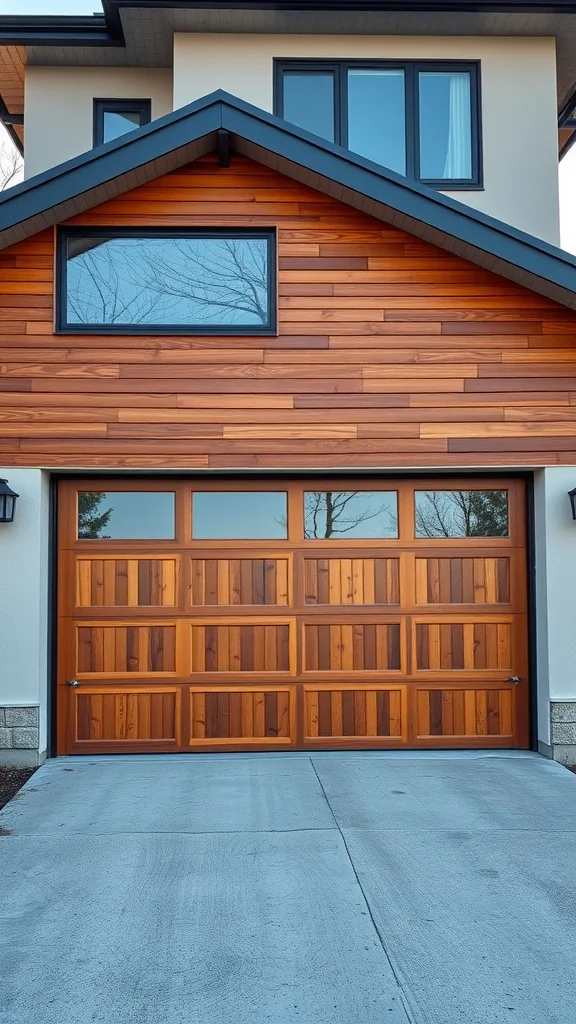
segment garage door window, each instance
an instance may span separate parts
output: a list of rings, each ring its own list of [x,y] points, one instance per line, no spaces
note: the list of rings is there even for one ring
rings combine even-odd
[[[508,492],[504,490],[477,490],[415,491],[415,520],[416,538],[508,537]]]
[[[273,539],[286,540],[288,536],[287,529],[287,492],[241,492],[207,491],[194,493],[192,503],[192,535],[195,540],[213,539],[218,540]]]
[[[174,492],[114,491],[79,491],[78,496],[78,539],[113,539],[132,540],[175,539]]]
[[[307,491],[304,495],[304,531],[306,539],[374,538],[397,538],[398,532],[397,491]]]

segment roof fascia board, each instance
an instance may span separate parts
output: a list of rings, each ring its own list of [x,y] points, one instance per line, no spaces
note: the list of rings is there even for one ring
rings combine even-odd
[[[441,11],[488,12],[573,13],[576,9],[575,0],[554,0],[548,3],[543,0],[177,0],[172,4],[164,0],[102,0],[107,19],[115,9],[130,8],[158,8],[178,10],[187,9],[259,10],[312,11],[410,11]]]
[[[110,19],[104,15],[95,14],[86,16],[0,16],[0,45],[79,46],[124,46],[125,44],[120,18]]]

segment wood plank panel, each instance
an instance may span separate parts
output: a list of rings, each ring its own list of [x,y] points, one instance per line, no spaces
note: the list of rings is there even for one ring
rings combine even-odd
[[[304,671],[309,672],[354,672],[399,671],[401,667],[402,655],[402,631],[400,622],[347,622],[304,623]]]
[[[431,604],[508,604],[510,600],[510,556],[469,558],[461,557],[439,557],[416,558],[416,603],[424,605]]]
[[[175,673],[176,624],[131,622],[127,623],[87,622],[76,626],[76,674],[83,679],[98,676],[115,677],[127,674]]]
[[[78,557],[76,561],[76,604],[79,608],[102,607],[144,607],[148,606],[175,607],[176,601],[177,575],[180,561],[175,557],[158,557],[134,556],[121,558],[103,553],[100,558]]]
[[[352,557],[343,559],[337,558],[304,558],[304,575],[305,585],[304,604],[309,605],[345,605],[400,604],[399,558]]]
[[[216,672],[221,673],[289,673],[293,670],[293,627],[289,621],[280,621],[268,618],[251,621],[244,618],[236,618],[229,624],[218,621],[203,620],[200,624],[196,620],[190,625],[192,640],[192,657],[191,672],[196,673]]]
[[[148,749],[167,750],[180,745],[181,699],[180,690],[175,687],[109,687],[105,689],[94,686],[87,686],[73,693],[75,731],[72,749],[90,750],[108,744],[118,747],[143,746]]]
[[[414,651],[415,655],[414,672],[428,671],[437,673],[466,672],[511,672],[513,668],[512,624],[510,620],[502,621],[493,616],[484,616],[479,622],[470,617],[457,621],[451,616],[434,622],[415,621]]]
[[[303,691],[304,709],[304,742],[316,746],[339,740],[341,745],[367,740],[374,741],[374,746],[398,746],[404,741],[406,726],[406,691],[404,687],[393,687],[374,684],[341,686],[332,684],[304,685]],[[319,713],[322,707],[324,714]]]
[[[242,686],[190,688],[190,746],[225,747],[230,745],[289,746],[294,744],[296,737],[296,700],[294,687],[273,687],[264,685],[256,689]]]
[[[239,606],[254,605],[271,606],[275,605],[286,606],[289,602],[289,586],[291,575],[290,559],[286,557],[277,557],[247,558],[239,556],[235,558],[205,558],[191,559],[190,603],[193,607],[214,606]]]
[[[513,734],[512,717],[512,700],[510,690],[503,688],[480,687],[464,689],[418,689],[416,693],[418,738],[442,743],[465,739],[481,739],[481,745],[487,745],[496,738],[510,741]]]

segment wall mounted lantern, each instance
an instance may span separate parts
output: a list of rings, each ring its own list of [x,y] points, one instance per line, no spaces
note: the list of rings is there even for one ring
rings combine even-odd
[[[6,479],[0,478],[0,523],[5,523],[12,522],[14,518],[14,513],[16,501],[19,495],[10,488]]]
[[[572,511],[572,516],[576,521],[576,487],[567,493],[570,499]]]

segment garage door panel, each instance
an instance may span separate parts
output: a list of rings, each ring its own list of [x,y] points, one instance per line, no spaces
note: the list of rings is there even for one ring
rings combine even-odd
[[[416,601],[417,605],[460,604],[483,605],[508,605],[510,601],[510,557],[507,553],[497,556],[472,556],[457,554],[448,556],[416,557],[415,563],[416,581]]]
[[[84,622],[76,626],[76,673],[79,677],[102,676],[111,677],[128,674],[173,674],[176,670],[176,622],[124,622]]]
[[[180,745],[181,695],[179,687],[135,687],[131,685],[107,687],[83,686],[73,692],[74,708],[74,742],[84,745],[151,743],[163,749]]]
[[[294,620],[261,619],[254,620],[238,618],[226,623],[217,620],[192,623],[190,629],[192,642],[191,673],[295,673],[296,640]]]
[[[244,744],[265,745],[292,745],[296,740],[295,687],[272,687],[263,685],[258,688],[240,686],[190,688],[190,744],[203,746]]]
[[[474,687],[416,689],[417,737],[422,738],[443,737],[449,739],[485,737],[513,737],[513,716],[515,695],[511,688],[480,686]]]
[[[446,617],[437,620],[415,621],[413,625],[413,650],[414,672],[469,673],[484,672],[504,673],[514,671],[513,618],[486,617],[481,618],[463,617],[459,620]]]
[[[303,628],[303,672],[399,672],[406,663],[405,654],[405,631],[403,620],[389,621],[357,621],[305,622]]]
[[[378,557],[356,554],[352,557],[304,557],[304,605],[398,605],[400,601],[400,563],[398,557]]]
[[[146,555],[142,556],[110,554],[93,558],[78,556],[76,560],[76,607],[81,608],[106,607],[110,608],[175,607],[177,603],[177,589],[179,573],[179,556]]]
[[[291,601],[290,591],[291,575],[291,558],[287,556],[263,555],[248,558],[245,552],[241,555],[223,558],[216,555],[212,557],[192,558],[190,562],[190,606],[195,607],[218,606],[287,606]]]
[[[406,687],[383,686],[374,682],[366,685],[313,684],[304,686],[304,741],[333,740],[362,740],[401,741],[405,739],[407,726],[406,699]]]

